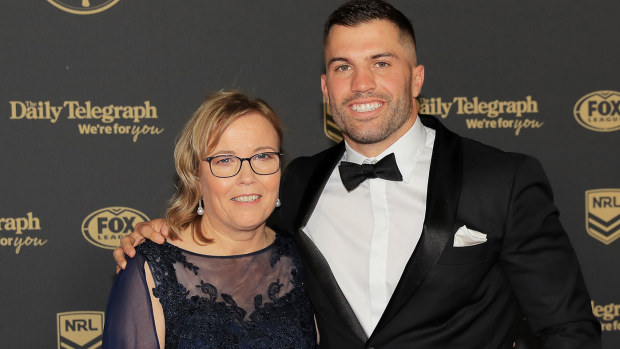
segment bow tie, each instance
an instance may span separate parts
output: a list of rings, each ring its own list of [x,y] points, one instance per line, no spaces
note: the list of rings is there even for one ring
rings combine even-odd
[[[347,191],[353,190],[368,178],[379,178],[394,181],[402,181],[402,176],[395,161],[395,155],[391,153],[379,161],[375,164],[363,164],[361,165],[349,162],[341,162],[339,166],[340,177]]]

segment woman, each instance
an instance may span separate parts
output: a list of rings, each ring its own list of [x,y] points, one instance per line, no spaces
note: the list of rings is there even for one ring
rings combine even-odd
[[[281,122],[272,109],[263,101],[249,98],[237,92],[220,92],[208,97],[187,124],[175,148],[175,164],[179,179],[178,191],[167,212],[166,222],[170,228],[169,239],[163,246],[148,241],[138,246],[136,256],[128,262],[126,269],[118,275],[110,295],[104,330],[104,348],[267,348],[303,348],[316,347],[316,335],[312,307],[304,288],[301,262],[291,240],[277,234],[266,225],[266,220],[278,204],[278,189],[280,180],[282,131]]]

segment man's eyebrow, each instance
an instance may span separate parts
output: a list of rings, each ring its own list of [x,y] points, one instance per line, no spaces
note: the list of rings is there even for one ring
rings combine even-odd
[[[328,66],[332,64],[332,63],[339,62],[349,63],[349,60],[347,58],[341,57],[334,57],[329,60],[327,64]]]
[[[385,53],[381,53],[371,56],[371,59],[376,60],[374,59],[387,58],[393,58],[397,59],[399,58],[395,55],[389,52],[383,52]]]
[[[400,58],[394,54],[390,52],[383,52],[370,56],[369,58],[370,60],[374,60],[384,58],[393,58],[398,60]],[[334,63],[338,62],[339,63],[350,63],[350,59],[343,57],[335,57],[333,58],[332,58],[328,61],[327,66],[329,66]]]

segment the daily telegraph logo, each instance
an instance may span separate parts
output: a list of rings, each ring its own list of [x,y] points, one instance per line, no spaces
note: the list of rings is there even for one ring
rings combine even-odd
[[[107,249],[115,249],[119,244],[120,238],[132,232],[135,224],[151,220],[145,214],[135,209],[124,207],[107,207],[93,212],[85,218],[82,224],[82,234],[87,241],[96,246]]]
[[[73,14],[84,15],[88,15],[98,13],[106,10],[115,5],[120,0],[47,0],[49,3],[62,10]]]
[[[324,132],[327,137],[335,142],[340,142],[343,138],[340,129],[335,122],[331,114],[328,101],[324,97],[323,102],[323,122]]]
[[[577,122],[585,128],[593,131],[604,132],[608,132],[620,130],[620,92],[608,90],[591,92],[579,99],[574,108],[574,116]]]
[[[604,332],[609,332],[616,331],[620,332],[620,304],[611,303],[605,304],[598,304],[592,299],[591,304],[594,317],[595,315],[601,324],[601,330]]]
[[[141,135],[159,135],[165,130],[150,123],[158,120],[158,112],[156,107],[148,100],[139,105],[107,105],[101,106],[89,101],[82,102],[73,100],[65,101],[61,104],[56,105],[49,101],[36,101],[26,100],[24,101],[9,101],[10,114],[9,119],[21,122],[40,121],[56,124],[61,120],[65,119],[77,123],[77,130],[80,135],[123,135],[130,136],[135,143]]]
[[[104,313],[99,311],[76,311],[72,312],[57,313],[58,349],[81,349],[86,348],[93,349],[102,347],[102,343],[104,320]]]
[[[542,127],[545,123],[534,118],[534,115],[539,113],[539,106],[537,101],[530,96],[526,96],[522,99],[518,100],[485,100],[476,96],[472,97],[460,96],[449,99],[442,97],[423,97],[419,98],[420,106],[420,113],[437,116],[443,119],[453,114],[465,117],[465,122],[468,129],[506,129],[513,130],[515,135],[519,135],[523,129],[537,129]]]
[[[508,129],[518,136],[525,129],[538,129],[544,126],[544,122],[535,119],[534,115],[539,113],[539,103],[531,96],[527,96],[520,100],[484,100],[479,97],[470,97],[461,96],[448,99],[441,97],[418,97],[419,114],[433,115],[439,118],[444,119],[453,114],[465,117],[465,122],[468,129]],[[329,103],[323,98],[323,114],[324,132],[327,137],[337,142],[342,141],[342,135],[329,110]]]
[[[31,212],[27,212],[24,216],[18,217],[0,217],[0,247],[6,247],[14,250],[15,254],[20,254],[22,247],[40,247],[46,245],[48,240],[42,237],[43,235],[41,231],[41,220]]]
[[[589,235],[606,244],[610,244],[620,237],[620,189],[594,189],[585,192],[586,202],[586,229]]]

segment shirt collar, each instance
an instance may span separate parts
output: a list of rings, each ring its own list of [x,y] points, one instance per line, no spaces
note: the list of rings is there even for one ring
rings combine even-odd
[[[342,160],[358,164],[369,163],[375,163],[387,155],[394,153],[399,170],[403,177],[403,182],[408,183],[411,179],[415,166],[419,157],[422,152],[427,140],[426,131],[419,117],[417,117],[412,127],[394,143],[379,155],[372,158],[368,158],[352,149],[345,139],[345,153]]]

